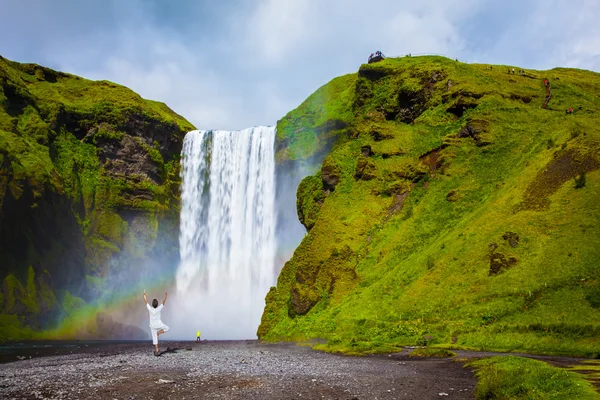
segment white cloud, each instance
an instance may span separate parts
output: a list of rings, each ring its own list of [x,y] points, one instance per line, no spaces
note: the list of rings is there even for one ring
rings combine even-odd
[[[297,51],[302,43],[309,43],[314,37],[315,30],[311,23],[315,16],[314,1],[308,0],[291,1],[271,0],[262,0],[247,21],[243,30],[249,41],[250,51],[259,53],[268,63],[278,63],[291,52]]]
[[[0,17],[0,36],[13,38],[0,44],[0,54],[22,61],[37,62],[95,79],[107,79],[128,86],[145,97],[162,101],[200,128],[239,129],[253,125],[274,123],[321,85],[341,74],[356,71],[371,51],[380,50],[391,56],[407,54],[438,53],[468,61],[510,63],[527,67],[548,68],[563,65],[600,70],[600,27],[594,19],[600,14],[600,3],[592,0],[575,0],[568,3],[555,0],[506,0],[502,2],[466,0],[426,0],[418,1],[371,0],[367,3],[359,0],[266,0],[243,2],[234,7],[219,3],[182,2],[177,9],[157,1],[137,1],[124,5],[117,1],[81,3],[69,0],[62,0],[51,6],[29,7],[25,4],[6,4]]]

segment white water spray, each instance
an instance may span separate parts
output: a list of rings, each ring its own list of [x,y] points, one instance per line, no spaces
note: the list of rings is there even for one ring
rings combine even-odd
[[[276,223],[275,196],[274,127],[255,127],[236,132],[222,131],[192,131],[185,136],[182,153],[182,204],[180,230],[180,249],[181,261],[176,275],[177,298],[174,316],[177,320],[176,325],[189,332],[184,333],[190,338],[198,328],[206,339],[232,339],[255,338],[264,306],[264,299],[271,285],[275,284],[275,227]]]

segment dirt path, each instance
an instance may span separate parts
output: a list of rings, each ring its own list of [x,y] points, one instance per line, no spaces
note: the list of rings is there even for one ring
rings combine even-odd
[[[161,346],[179,349],[154,358],[150,344],[143,343],[79,346],[70,354],[54,355],[11,362],[0,365],[0,398],[29,398],[128,399],[132,398],[157,399],[344,399],[472,399],[475,380],[472,373],[460,363],[447,359],[411,359],[405,353],[383,356],[347,357],[323,353],[291,344],[262,344],[256,341],[226,342],[165,342]]]

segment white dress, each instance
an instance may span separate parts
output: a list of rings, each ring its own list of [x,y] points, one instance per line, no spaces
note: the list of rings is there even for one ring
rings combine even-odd
[[[149,312],[150,322],[149,326],[151,330],[152,340],[155,345],[158,343],[158,337],[157,332],[163,329],[166,333],[170,328],[161,321],[161,311],[165,305],[161,304],[156,308],[153,307],[149,304],[145,304]]]

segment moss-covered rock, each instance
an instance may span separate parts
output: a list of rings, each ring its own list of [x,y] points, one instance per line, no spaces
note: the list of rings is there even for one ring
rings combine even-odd
[[[297,208],[300,220],[309,231],[282,270],[276,286],[270,290],[258,334],[262,340],[286,340],[327,339],[326,350],[352,352],[396,348],[400,345],[419,344],[430,335],[439,343],[502,350],[521,350],[594,356],[600,354],[598,292],[600,253],[600,164],[598,116],[600,112],[600,74],[587,71],[559,68],[548,71],[527,71],[523,77],[505,73],[508,67],[458,63],[443,57],[405,57],[362,66],[357,73],[332,80],[279,122],[277,140],[278,160],[308,159],[321,151],[322,167],[319,174],[305,178],[298,188]],[[547,109],[541,108],[545,95],[543,79],[552,81],[553,97]],[[585,186],[575,189],[574,178],[585,173]],[[564,114],[569,106],[577,111],[573,114]]]
[[[21,326],[38,330],[51,325],[65,310],[55,293],[65,293],[87,299],[105,296],[99,289],[107,282],[116,290],[131,284],[121,279],[137,265],[148,263],[152,267],[175,268],[178,246],[176,233],[179,216],[179,158],[184,135],[194,127],[162,103],[146,100],[125,87],[106,81],[91,81],[33,64],[20,64],[0,57],[0,260],[0,277],[4,282],[2,292],[2,313],[18,316]],[[15,328],[14,332],[30,332],[23,328]]]

